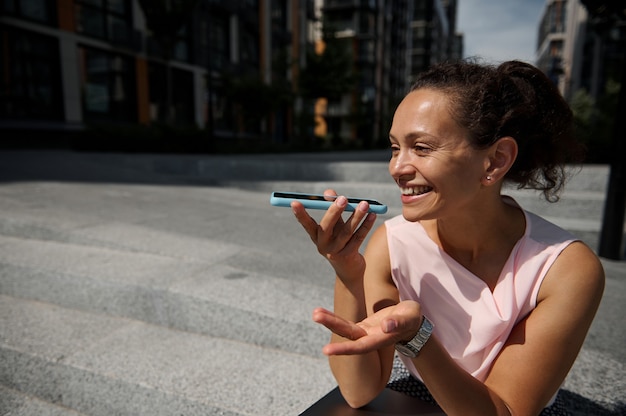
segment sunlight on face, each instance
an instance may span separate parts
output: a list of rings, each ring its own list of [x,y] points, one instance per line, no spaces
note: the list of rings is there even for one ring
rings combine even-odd
[[[390,133],[392,155],[389,165],[390,174],[402,190],[403,215],[410,220],[430,219],[452,214],[457,210],[472,202],[479,194],[486,161],[486,152],[473,148],[467,138],[467,131],[455,122],[449,111],[449,101],[444,92],[428,89],[421,89],[409,93],[397,108]]]

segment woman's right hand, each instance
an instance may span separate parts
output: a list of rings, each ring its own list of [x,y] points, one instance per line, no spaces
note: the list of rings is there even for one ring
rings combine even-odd
[[[306,231],[317,248],[318,252],[328,260],[340,278],[362,277],[364,270],[365,262],[359,250],[367,235],[372,228],[376,218],[376,213],[368,213],[369,204],[362,200],[355,211],[345,221],[342,216],[347,205],[347,197],[338,195],[334,190],[328,189],[323,194],[331,200],[336,199],[318,224],[308,213],[300,202],[294,201],[291,205],[292,210],[298,221]]]

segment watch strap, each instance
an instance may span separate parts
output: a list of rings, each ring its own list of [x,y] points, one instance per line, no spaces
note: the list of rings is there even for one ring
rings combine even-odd
[[[418,331],[414,338],[407,342],[399,342],[395,345],[397,351],[411,358],[415,358],[419,353],[430,337],[434,328],[434,324],[425,316],[423,316],[422,322]]]

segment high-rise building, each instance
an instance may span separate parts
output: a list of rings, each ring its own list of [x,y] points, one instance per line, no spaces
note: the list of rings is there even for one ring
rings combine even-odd
[[[331,100],[322,116],[329,130],[348,141],[361,141],[367,148],[386,138],[393,109],[410,85],[415,74],[437,61],[461,56],[461,41],[455,30],[456,0],[205,0],[184,0],[169,3],[137,0],[5,0],[0,3],[0,129],[78,130],[95,125],[135,126],[161,124],[209,130],[217,138],[247,138],[283,142],[303,133],[298,124],[299,113],[311,112],[312,103],[298,97],[299,76],[307,68],[306,53],[318,36],[322,22],[331,24],[336,28],[335,35],[349,45],[358,79],[353,91],[338,100]],[[170,10],[158,8],[170,4]]]
[[[359,78],[355,91],[328,105],[329,129],[340,133],[342,137],[362,141],[366,146],[378,142],[386,142],[391,119],[395,107],[408,90],[416,75],[435,63],[450,59],[459,59],[462,55],[462,36],[456,33],[456,0],[324,0],[322,9],[325,23],[333,28],[335,35],[351,42],[354,53],[355,68]],[[367,123],[354,123],[355,106],[359,108],[358,112]]]
[[[626,31],[623,21],[616,20],[611,27],[605,27],[598,31],[596,24],[581,0],[546,0],[538,29],[537,58],[536,65],[553,80],[565,98],[570,100],[577,91],[584,89],[592,98],[597,99],[605,92],[606,83],[610,78],[619,83],[620,76],[620,63],[623,59],[623,47]]]
[[[244,120],[235,113],[232,94],[223,87],[224,73],[270,84],[277,78],[291,83],[298,68],[287,64],[292,57],[298,57],[306,42],[310,15],[307,0],[214,0],[182,1],[175,4],[194,6],[188,10],[159,10],[158,6],[167,3],[133,0],[7,0],[0,3],[1,74],[0,97],[0,128],[39,128],[50,130],[78,129],[97,123],[128,125],[163,122],[179,126],[211,127],[219,135],[246,134],[271,137],[281,140],[290,133],[291,108],[277,107],[261,120]]]
[[[597,97],[601,90],[603,58],[602,45],[599,38],[588,26],[588,12],[579,0],[548,0],[545,5],[538,29],[537,60],[537,66],[553,80],[565,98],[569,100],[576,91],[583,88],[593,97]]]

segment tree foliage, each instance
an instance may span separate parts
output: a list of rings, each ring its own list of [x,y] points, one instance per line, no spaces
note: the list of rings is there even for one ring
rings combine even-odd
[[[324,51],[319,55],[312,47],[306,51],[306,67],[301,70],[299,85],[302,96],[306,98],[327,98],[331,100],[337,100],[352,89],[355,83],[355,76],[353,68],[353,60],[349,40],[335,37],[333,29],[325,26],[323,37],[325,45]]]
[[[232,111],[235,117],[239,132],[255,132],[262,120],[270,117],[272,113],[282,108],[293,104],[293,95],[288,84],[279,82],[271,84],[267,84],[260,79],[257,75],[234,75],[225,71],[221,77],[221,82],[223,94],[227,101],[232,107]]]

